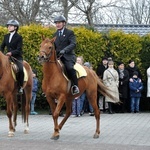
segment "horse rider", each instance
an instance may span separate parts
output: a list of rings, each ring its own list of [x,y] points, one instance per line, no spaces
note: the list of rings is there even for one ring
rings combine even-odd
[[[54,35],[56,38],[55,42],[54,42],[57,55],[57,57],[59,57],[64,65],[66,69],[67,75],[68,73],[68,78],[72,81],[72,85],[71,90],[72,94],[74,95],[79,93],[78,82],[75,69],[74,70],[74,65],[76,62],[76,58],[74,50],[76,46],[76,38],[73,31],[66,28],[66,18],[63,16],[58,16],[54,18],[54,22],[56,26],[57,30],[54,34]]]
[[[23,85],[24,77],[23,66],[23,62],[22,49],[23,41],[22,36],[17,33],[17,32],[19,28],[19,22],[16,20],[9,20],[6,25],[9,32],[9,33],[5,35],[3,41],[1,45],[1,49],[0,49],[3,53],[6,45],[7,49],[7,51],[6,56],[7,56],[17,65],[19,70],[18,69],[17,77],[19,90],[18,93],[21,94],[23,93]]]

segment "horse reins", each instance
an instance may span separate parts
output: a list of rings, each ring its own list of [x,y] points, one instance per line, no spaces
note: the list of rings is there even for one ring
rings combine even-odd
[[[11,59],[14,63],[14,60],[20,62],[18,63],[23,63],[14,57],[12,56],[10,56]]]
[[[52,52],[51,50],[49,54],[48,54],[43,50],[39,51],[43,53],[46,55],[46,58],[44,58],[45,63],[46,62],[55,63],[57,61],[52,61],[51,62],[50,57],[52,53]]]

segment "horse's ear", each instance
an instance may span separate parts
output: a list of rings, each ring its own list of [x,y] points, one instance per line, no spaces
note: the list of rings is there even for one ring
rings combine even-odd
[[[56,35],[55,37],[51,39],[51,42],[54,43],[56,39]]]
[[[44,39],[45,41],[45,36],[44,35],[41,36],[43,41]]]

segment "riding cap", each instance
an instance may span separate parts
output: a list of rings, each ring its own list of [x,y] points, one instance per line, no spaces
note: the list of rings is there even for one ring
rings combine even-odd
[[[6,25],[9,26],[7,25],[12,25],[16,27],[19,27],[19,22],[16,20],[9,20]]]
[[[65,17],[61,15],[62,16],[58,16],[54,18],[54,23],[59,22],[66,22],[66,18]]]

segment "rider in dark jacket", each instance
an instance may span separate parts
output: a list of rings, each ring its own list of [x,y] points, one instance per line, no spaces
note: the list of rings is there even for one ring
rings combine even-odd
[[[5,35],[0,49],[3,53],[6,46],[7,47],[7,51],[6,56],[10,57],[15,62],[19,69],[19,72],[17,73],[17,77],[19,89],[19,94],[22,94],[23,92],[23,82],[24,78],[23,65],[22,48],[23,43],[22,36],[17,33],[17,32],[19,28],[19,22],[16,20],[9,20],[6,25],[7,25],[7,27],[9,32],[10,33]]]
[[[58,57],[61,56],[60,58],[64,65],[66,69],[68,76],[72,82],[73,85],[71,89],[73,95],[77,94],[79,93],[78,82],[75,69],[74,70],[74,65],[76,61],[76,57],[74,51],[74,50],[76,46],[76,39],[73,31],[66,28],[66,18],[63,16],[59,16],[54,19],[54,24],[55,22],[57,30],[54,35],[55,37],[56,35],[55,46],[56,52]]]

